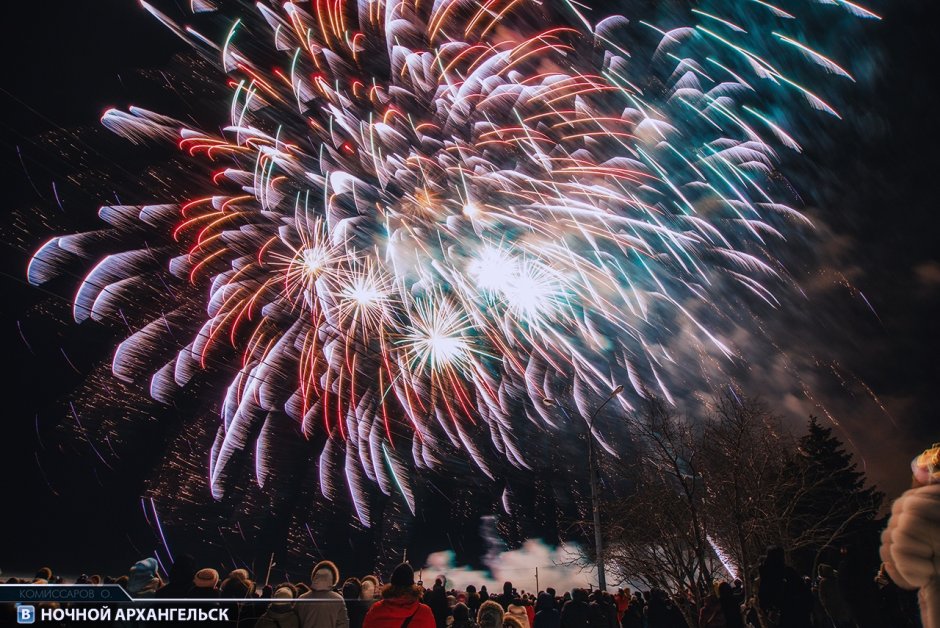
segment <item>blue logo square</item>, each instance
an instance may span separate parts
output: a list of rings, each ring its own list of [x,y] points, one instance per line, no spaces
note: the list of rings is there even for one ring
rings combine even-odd
[[[33,624],[36,619],[36,614],[35,607],[31,605],[17,605],[16,609],[17,613],[17,624]]]

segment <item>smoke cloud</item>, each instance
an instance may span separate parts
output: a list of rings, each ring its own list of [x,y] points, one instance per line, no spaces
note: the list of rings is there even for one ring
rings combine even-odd
[[[486,569],[476,569],[467,565],[457,565],[453,551],[448,550],[436,552],[429,555],[423,568],[418,574],[428,586],[439,576],[445,576],[447,588],[462,590],[471,584],[478,587],[485,585],[490,593],[502,592],[503,582],[510,582],[520,591],[532,592],[551,587],[560,592],[597,585],[596,568],[579,560],[579,547],[573,544],[564,544],[554,548],[539,539],[529,539],[518,549],[503,551],[492,551],[483,558]],[[536,568],[538,572],[538,585],[536,581]]]

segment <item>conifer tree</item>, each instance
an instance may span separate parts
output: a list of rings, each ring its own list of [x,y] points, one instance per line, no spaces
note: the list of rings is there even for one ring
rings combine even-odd
[[[807,573],[813,569],[823,555],[837,553],[839,545],[862,543],[881,527],[877,517],[884,495],[871,486],[866,486],[865,475],[857,466],[839,438],[834,435],[832,429],[821,425],[816,417],[811,417],[805,434],[799,438],[797,450],[790,460],[788,472],[793,477],[789,489],[782,492],[781,498],[789,502],[785,505],[792,561]]]

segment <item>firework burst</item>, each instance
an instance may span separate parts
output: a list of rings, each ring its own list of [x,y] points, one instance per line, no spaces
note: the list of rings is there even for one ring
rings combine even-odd
[[[172,140],[196,162],[211,164],[206,194],[183,203],[103,207],[99,213],[110,229],[52,238],[32,257],[28,280],[40,285],[84,259],[91,266],[74,297],[74,319],[112,320],[162,270],[199,287],[204,320],[194,322],[184,312],[156,313],[117,348],[112,365],[117,378],[148,381],[153,397],[168,402],[229,344],[242,355],[220,395],[222,423],[210,456],[211,489],[220,498],[232,480],[231,466],[254,455],[258,483],[264,485],[282,432],[275,426],[288,419],[308,438],[322,437],[320,488],[329,497],[345,486],[363,525],[370,525],[370,491],[401,495],[414,512],[411,471],[438,467],[449,455],[463,455],[491,479],[503,463],[530,470],[520,433],[533,429],[560,433],[561,415],[541,399],[567,399],[580,416],[590,416],[591,399],[626,381],[633,392],[617,398],[623,410],[650,390],[672,399],[670,374],[679,370],[667,347],[681,331],[721,360],[735,360],[735,349],[709,327],[711,313],[727,316],[733,295],[748,293],[771,309],[788,274],[776,255],[789,232],[810,224],[788,201],[787,189],[776,168],[779,150],[800,151],[780,112],[838,116],[834,108],[805,84],[808,77],[851,78],[847,70],[807,44],[797,10],[756,0],[693,3],[657,22],[604,17],[576,2],[520,0],[315,0],[310,3],[260,3],[233,18],[208,2],[193,3],[192,10],[229,23],[227,36],[217,43],[144,3],[145,8],[228,74],[232,103],[228,124],[216,135],[141,108],[105,113],[103,125],[134,142]],[[877,17],[847,0],[828,0],[798,8]],[[101,258],[102,239],[135,243]],[[178,347],[179,331],[191,328],[188,344]]]

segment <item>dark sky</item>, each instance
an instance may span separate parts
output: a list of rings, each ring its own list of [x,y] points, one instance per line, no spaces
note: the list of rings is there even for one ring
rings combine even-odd
[[[940,380],[936,351],[940,346],[940,249],[937,245],[937,203],[940,90],[940,39],[933,33],[940,11],[935,2],[903,0],[876,5],[886,20],[868,29],[869,37],[852,45],[876,52],[877,77],[860,85],[843,127],[807,151],[820,181],[804,193],[808,206],[826,208],[826,222],[841,247],[836,256],[878,313],[878,319],[853,314],[844,319],[849,338],[841,362],[872,388],[896,418],[896,426],[869,407],[845,420],[846,433],[869,465],[870,474],[893,495],[904,486],[906,461],[921,447],[940,439],[934,394]],[[48,563],[79,565],[94,562],[94,557],[118,553],[124,562],[137,544],[153,543],[138,500],[146,474],[129,469],[104,477],[71,465],[36,464],[55,457],[42,437],[65,413],[63,403],[82,381],[80,373],[107,356],[110,347],[106,332],[64,333],[55,328],[48,337],[32,337],[28,346],[19,332],[47,308],[48,295],[25,285],[26,251],[36,246],[9,229],[3,231],[3,302],[0,325],[5,355],[3,431],[0,447],[5,504],[0,539],[0,569],[9,558],[19,570]],[[101,199],[66,180],[75,167],[41,137],[46,133],[92,125],[106,108],[140,102],[140,93],[127,85],[138,68],[163,68],[184,45],[131,0],[57,0],[16,3],[5,9],[4,68],[0,91],[0,156],[4,163],[4,215],[34,207],[78,213],[86,226]],[[854,398],[833,400],[833,405],[850,409]],[[842,316],[837,312],[824,312],[821,317]]]
[[[134,99],[125,90],[122,78],[136,68],[165,65],[182,44],[130,0],[90,0],[63,2],[45,0],[25,5],[17,2],[3,9],[7,28],[2,40],[5,79],[0,87],[0,151],[7,190],[3,203],[3,215],[12,217],[13,210],[55,204],[52,181],[61,187],[72,169],[53,148],[39,140],[43,134],[94,123],[107,106],[127,105]],[[135,492],[141,492],[140,477],[126,483],[108,477],[102,481],[74,466],[52,466],[46,479],[37,462],[39,454],[47,455],[37,435],[43,432],[45,416],[55,423],[63,414],[61,403],[83,379],[65,364],[61,353],[55,358],[57,338],[46,338],[50,343],[28,348],[20,336],[18,322],[49,296],[30,289],[23,281],[25,269],[24,243],[4,232],[2,277],[4,296],[0,327],[7,364],[3,381],[7,429],[0,441],[4,494],[9,500],[1,526],[6,528],[0,538],[0,570],[34,570],[43,563],[74,571],[114,552],[130,556],[130,542],[150,541]],[[63,203],[93,211],[96,202],[65,186]],[[37,190],[25,176],[19,148]],[[93,350],[86,359],[95,360]]]

